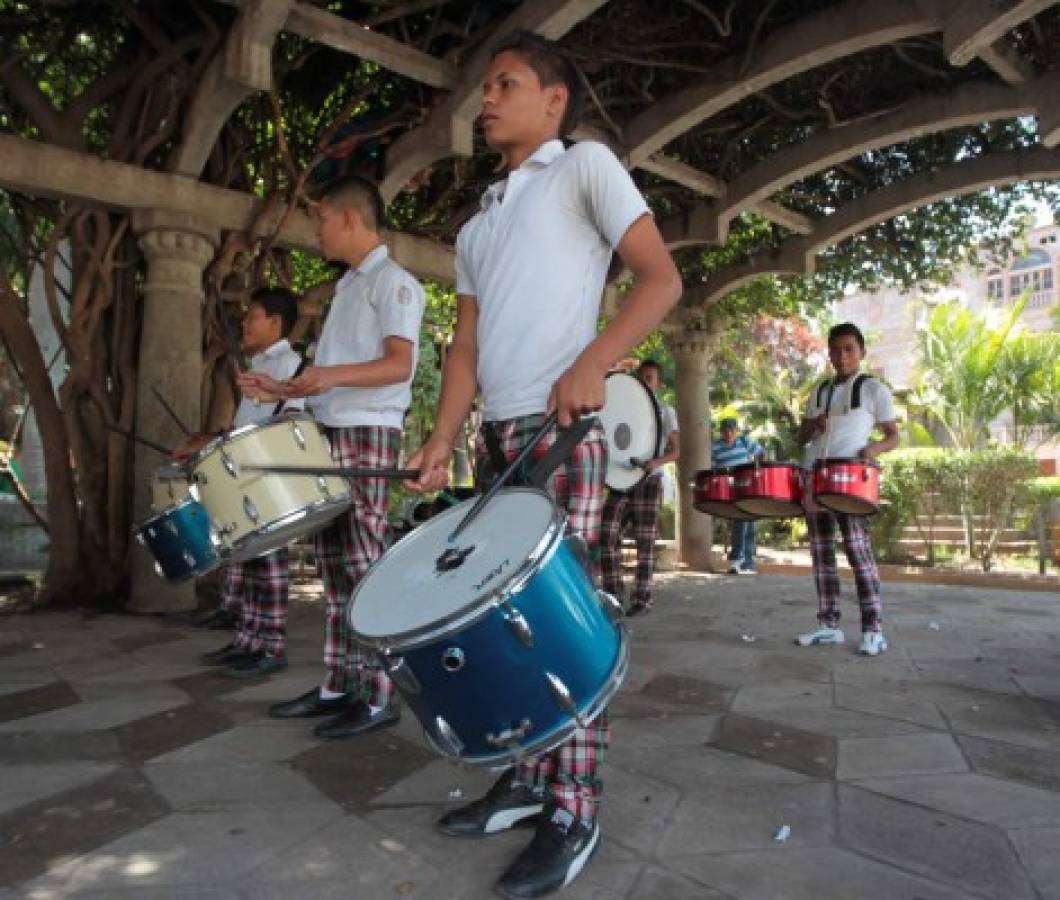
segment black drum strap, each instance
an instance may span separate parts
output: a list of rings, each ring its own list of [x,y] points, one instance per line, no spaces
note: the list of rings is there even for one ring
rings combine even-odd
[[[493,422],[482,422],[481,431],[494,476],[504,471],[507,467],[508,462],[502,450]]]
[[[303,357],[294,373],[289,380],[292,380],[298,377],[306,367],[308,363],[308,357]],[[272,414],[274,416],[279,415],[289,398],[284,398],[277,402]]]
[[[820,384],[817,390],[816,406],[828,415],[830,408],[836,385],[835,379],[829,379]],[[859,409],[861,404],[861,393],[863,384],[873,377],[866,373],[860,373],[855,377],[851,388],[850,401],[850,409]],[[822,409],[821,403],[823,391],[827,388],[827,399]]]
[[[531,468],[526,478],[526,483],[535,488],[543,489],[548,479],[556,469],[570,457],[576,447],[586,436],[596,421],[595,416],[589,415],[583,417],[566,429],[559,432],[556,440],[537,463]]]

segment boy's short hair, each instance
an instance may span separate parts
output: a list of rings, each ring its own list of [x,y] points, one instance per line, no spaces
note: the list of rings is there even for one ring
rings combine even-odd
[[[267,316],[281,316],[281,335],[284,339],[289,336],[297,321],[299,313],[297,296],[291,291],[281,288],[263,288],[253,292],[248,305],[257,305],[261,307]]]
[[[319,196],[320,202],[325,200],[338,209],[351,209],[357,212],[366,228],[378,232],[386,225],[386,207],[378,188],[372,181],[359,175],[349,174],[330,181],[321,190]]]
[[[566,107],[559,126],[559,137],[566,137],[579,125],[583,111],[585,92],[579,72],[573,62],[557,43],[528,30],[520,29],[503,38],[493,49],[491,60],[504,52],[514,52],[536,73],[543,88],[562,83],[567,88],[568,96]]]
[[[720,425],[720,429],[737,429],[739,424],[737,419],[734,417],[726,417],[721,420]]]
[[[831,346],[833,339],[844,336],[853,336],[862,350],[866,349],[865,339],[860,329],[854,323],[848,322],[835,325],[829,330],[828,337],[828,345]]]
[[[661,379],[663,375],[663,371],[661,365],[654,359],[648,358],[641,361],[638,366],[638,373],[646,369],[653,369],[657,372]]]

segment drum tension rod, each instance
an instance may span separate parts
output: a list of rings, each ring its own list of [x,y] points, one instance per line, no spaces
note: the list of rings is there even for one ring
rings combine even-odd
[[[475,545],[471,545],[463,549],[450,548],[445,550],[436,560],[436,572],[440,573],[452,570],[462,565],[467,556],[475,549]]]

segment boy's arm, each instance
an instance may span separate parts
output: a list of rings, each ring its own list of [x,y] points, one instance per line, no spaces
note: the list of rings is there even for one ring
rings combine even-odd
[[[617,246],[618,255],[634,275],[634,287],[607,328],[592,341],[553,386],[549,407],[558,411],[560,425],[565,428],[578,416],[601,409],[604,401],[604,378],[608,370],[649,335],[659,324],[680,298],[682,287],[680,276],[651,215],[645,213],[631,225]]]
[[[442,489],[448,482],[448,467],[453,447],[470,412],[477,392],[477,301],[473,296],[457,295],[457,313],[453,340],[447,352],[435,425],[430,437],[421,449],[408,459],[407,468],[419,468],[421,474],[415,482],[405,482],[406,486],[415,491],[432,491]]]
[[[413,373],[414,343],[404,337],[388,336],[383,341],[384,352],[382,356],[368,362],[342,365],[308,367],[296,378],[286,383],[287,397],[315,396],[337,387],[380,387],[403,382],[409,379]]]

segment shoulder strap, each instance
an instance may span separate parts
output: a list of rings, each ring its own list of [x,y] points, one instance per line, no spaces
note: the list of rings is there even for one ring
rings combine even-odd
[[[819,384],[816,394],[816,407],[820,409],[822,406],[824,392],[826,388],[831,388],[833,384],[833,379],[826,379]],[[831,391],[830,389],[829,394],[829,404],[830,406]]]
[[[305,368],[308,362],[308,357],[303,356],[297,368],[291,378],[291,380],[298,377]],[[287,398],[278,401],[273,410],[272,415],[275,416],[280,413],[287,402]]]
[[[861,390],[864,383],[873,377],[867,373],[861,373],[855,377],[852,387],[851,402],[851,409],[855,409],[860,408],[861,398]]]

